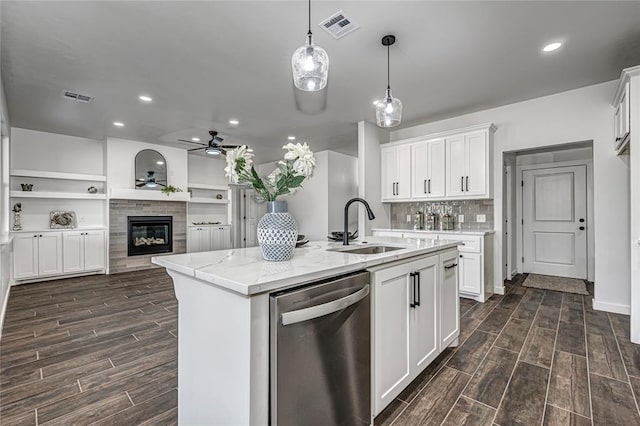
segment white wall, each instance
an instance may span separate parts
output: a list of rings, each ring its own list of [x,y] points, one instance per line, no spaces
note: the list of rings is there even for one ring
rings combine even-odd
[[[115,138],[107,138],[107,180],[109,189],[135,189],[135,157],[138,152],[145,149],[152,149],[157,151],[165,157],[167,168],[167,184],[172,185],[185,191],[187,190],[188,176],[188,168],[187,152],[185,149],[175,148],[162,145]]]
[[[344,206],[348,200],[357,196],[358,190],[358,168],[357,159],[358,158],[328,150],[329,159],[328,164],[328,231],[342,231],[344,226]],[[353,204],[349,211],[349,229],[352,233],[356,228],[358,224],[358,206]]]
[[[640,132],[637,130],[640,129],[640,76],[637,72],[631,79],[630,85],[631,89],[630,102],[631,119],[630,124],[630,128],[636,130],[631,132],[631,147],[630,151],[631,173],[630,181],[631,183],[631,225],[630,240],[628,244],[631,248],[632,301],[631,326],[631,340],[636,344],[640,343]]]
[[[368,218],[363,205],[359,207],[358,227],[360,236],[366,236],[371,235],[371,229],[376,228],[388,228],[390,225],[390,205],[381,203],[381,170],[380,145],[389,141],[389,134],[385,131],[368,122],[362,121],[358,123],[358,196],[366,200],[369,204],[376,217],[372,222]]]
[[[224,169],[226,165],[225,157],[220,158],[206,157],[195,155],[187,155],[188,173],[188,182],[191,183],[217,185],[228,185],[228,180],[225,175]]]
[[[494,164],[503,164],[502,157],[505,152],[583,141],[593,140],[595,264],[595,303],[602,308],[628,310],[630,302],[629,191],[629,158],[616,156],[613,150],[613,109],[611,104],[616,82],[608,82],[553,95],[452,118],[393,131],[390,136],[393,141],[489,122],[495,123],[498,127],[494,141]],[[494,170],[495,194],[494,210],[496,227],[495,246],[495,269],[502,271],[502,210],[503,192],[501,182],[502,169],[497,166]],[[496,274],[494,285],[497,289],[502,287],[503,276]]]
[[[0,213],[0,323],[0,339],[3,325],[7,301],[8,303],[11,263],[11,244],[8,238],[10,210],[9,194],[10,142],[10,123],[2,78],[0,75]]]

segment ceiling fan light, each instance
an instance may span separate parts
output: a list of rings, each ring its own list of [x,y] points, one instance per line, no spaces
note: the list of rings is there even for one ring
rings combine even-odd
[[[216,156],[221,154],[221,152],[219,148],[217,148],[209,146],[205,149],[205,153],[209,155],[216,155]]]

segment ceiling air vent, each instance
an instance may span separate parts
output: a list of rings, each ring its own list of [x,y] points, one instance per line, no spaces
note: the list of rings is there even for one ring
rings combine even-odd
[[[341,10],[331,16],[320,23],[319,26],[334,37],[335,39],[339,39],[356,30],[361,27],[349,18],[345,16],[344,12]]]
[[[66,99],[84,103],[88,103],[92,102],[93,98],[89,96],[80,94],[74,92],[68,91],[64,91],[62,96]]]

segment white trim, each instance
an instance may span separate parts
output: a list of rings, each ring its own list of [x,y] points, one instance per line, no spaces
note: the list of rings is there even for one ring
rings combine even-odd
[[[2,333],[6,311],[8,304],[9,295],[11,287],[11,281],[7,287],[6,292],[4,296],[4,302],[0,312],[0,342],[2,338]]]
[[[68,199],[85,199],[106,200],[106,194],[77,193],[71,192],[60,192],[38,191],[19,191],[15,190],[10,192],[10,196],[13,198],[45,198]]]
[[[211,190],[226,191],[230,189],[228,185],[218,185],[208,184],[192,183],[188,183],[187,186],[189,188],[196,189]]]
[[[593,304],[593,310],[603,311],[627,315],[630,315],[631,311],[630,305],[622,305],[613,303],[603,302],[596,301],[594,297],[592,300]]]
[[[89,181],[102,182],[106,181],[106,176],[102,175],[83,174],[60,172],[55,172],[35,170],[19,169],[11,169],[10,174],[12,176],[39,178],[73,180]]]
[[[636,66],[628,68],[622,70],[614,96],[613,100],[612,105],[617,106],[620,98],[625,90],[626,83],[630,80],[631,77],[640,76],[640,66]]]
[[[229,200],[222,199],[222,200],[203,197],[193,197],[187,202],[191,203],[212,204],[229,204]]]
[[[459,134],[482,130],[486,130],[490,132],[495,132],[498,128],[492,123],[483,123],[481,124],[475,125],[462,128],[458,128],[451,130],[415,137],[391,142],[379,145],[382,147],[388,147],[422,141],[427,141],[435,139],[439,139]]]
[[[503,295],[505,294],[505,287],[503,286],[494,286],[494,294]]]
[[[110,199],[146,200],[163,201],[175,201],[186,202],[190,201],[190,196],[189,192],[183,192],[173,193],[168,196],[158,191],[138,190],[126,188],[111,188],[109,194]]]

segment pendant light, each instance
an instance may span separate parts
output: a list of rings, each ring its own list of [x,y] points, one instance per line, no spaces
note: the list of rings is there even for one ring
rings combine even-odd
[[[387,47],[387,57],[388,85],[385,93],[385,97],[376,102],[376,122],[379,127],[395,127],[401,123],[402,109],[402,103],[399,99],[392,96],[390,85],[390,46],[395,43],[395,35],[387,35],[382,38],[382,45]]]
[[[309,23],[306,44],[299,48],[293,53],[291,62],[294,82],[295,86],[299,89],[305,91],[319,91],[326,87],[328,77],[329,59],[326,51],[322,48],[313,44],[311,28],[311,0],[309,0],[309,16],[308,14]]]

